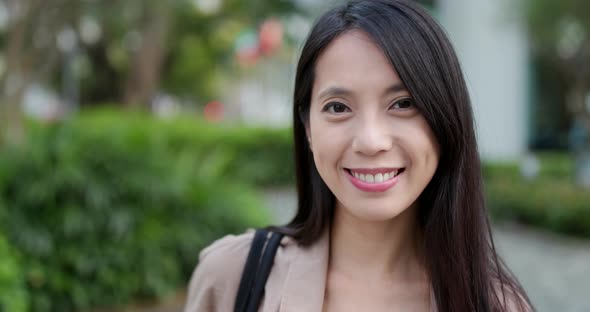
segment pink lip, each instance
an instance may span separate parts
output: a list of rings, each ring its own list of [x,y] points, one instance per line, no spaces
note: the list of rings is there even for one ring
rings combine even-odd
[[[354,186],[363,191],[370,192],[383,192],[395,186],[405,171],[401,173],[395,177],[389,180],[385,181],[381,183],[371,183],[365,182],[357,178],[350,174],[349,170],[344,170],[348,178]],[[355,170],[357,173],[362,171]],[[377,168],[372,170],[378,170]],[[389,172],[388,170],[384,172]],[[371,172],[366,172],[369,173]]]

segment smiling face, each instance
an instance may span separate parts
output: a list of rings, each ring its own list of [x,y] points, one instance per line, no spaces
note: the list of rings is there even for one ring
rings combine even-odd
[[[414,101],[394,69],[382,51],[365,33],[358,31],[348,31],[331,42],[317,60],[307,130],[315,164],[321,177],[336,197],[336,207],[364,220],[383,221],[393,218],[412,206],[431,179],[437,168],[439,157],[439,147],[427,122],[414,105]]]

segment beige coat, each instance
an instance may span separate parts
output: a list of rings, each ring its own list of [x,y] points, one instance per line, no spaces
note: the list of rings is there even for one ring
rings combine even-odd
[[[306,248],[300,247],[294,239],[286,236],[282,239],[275,258],[274,264],[266,284],[264,298],[258,311],[265,312],[278,312],[322,311],[328,263],[329,245],[329,233],[327,229],[320,239],[310,247]],[[189,285],[187,304],[184,312],[229,312],[233,311],[242,272],[255,231],[249,231],[238,236],[230,235],[218,240],[201,252],[199,264],[194,272]]]
[[[322,311],[328,266],[330,241],[329,228],[327,228],[319,239],[313,245],[303,248],[292,238],[287,236],[283,237],[277,251],[274,263],[265,287],[265,293],[258,312],[299,312],[304,311],[317,312]],[[189,285],[187,301],[184,312],[230,312],[234,311],[234,305],[242,273],[254,234],[254,230],[250,230],[244,234],[238,235],[228,235],[216,241],[201,252],[199,263],[193,274]],[[513,296],[509,295],[507,299],[508,305],[504,311],[509,312],[521,311],[516,306]],[[436,302],[434,294],[431,290],[430,303]],[[498,287],[497,293],[502,303],[503,295]],[[524,311],[534,311],[531,307],[527,305]],[[431,306],[431,312],[436,312],[438,308]]]
[[[305,248],[299,246],[295,240],[287,236],[282,238],[280,246],[277,251],[273,267],[266,284],[264,296],[258,312],[299,312],[304,311],[317,312],[322,311],[329,258],[329,229],[326,229],[320,239],[310,246]],[[187,302],[184,312],[232,312],[245,262],[254,236],[254,231],[250,230],[244,234],[238,235],[228,235],[216,241],[200,253],[200,261],[190,281]],[[518,311],[513,300],[509,297],[507,312]],[[433,291],[431,293],[430,302],[435,302]],[[436,307],[431,307],[431,312],[437,312]],[[526,311],[533,311],[527,305]]]

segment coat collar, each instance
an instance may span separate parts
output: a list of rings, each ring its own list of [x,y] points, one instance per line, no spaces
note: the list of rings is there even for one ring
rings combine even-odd
[[[284,290],[284,296],[279,309],[280,312],[316,311],[322,311],[325,291],[329,257],[330,235],[329,227],[325,228],[320,239],[310,246],[297,248],[298,252],[293,255],[285,283]]]
[[[297,247],[292,249],[293,253],[291,257],[288,271],[286,277],[278,312],[322,311],[324,301],[328,269],[330,242],[330,227],[326,227],[323,232],[321,237],[312,245],[305,247],[295,246]],[[431,312],[437,312],[436,303],[436,299],[432,290],[430,293]],[[296,241],[289,237],[284,237],[281,245],[297,245]]]

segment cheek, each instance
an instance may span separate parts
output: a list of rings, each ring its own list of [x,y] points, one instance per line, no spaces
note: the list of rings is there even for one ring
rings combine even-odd
[[[310,130],[311,144],[314,160],[318,169],[323,176],[331,173],[327,171],[338,166],[340,160],[343,156],[347,148],[346,130],[338,125],[330,124],[324,121],[310,120]]]
[[[338,154],[337,152],[340,148],[341,143],[342,135],[338,135],[339,132],[329,127],[325,127],[321,123],[312,128],[311,133],[311,137],[313,153],[317,156],[323,158],[335,158]]]
[[[411,148],[414,160],[417,162],[416,165],[426,172],[422,172],[422,174],[427,175],[433,174],[437,167],[440,155],[440,149],[437,141],[426,121],[422,117],[420,122],[416,123],[414,128],[411,132],[415,133],[407,138],[412,138],[406,143],[413,147]]]

